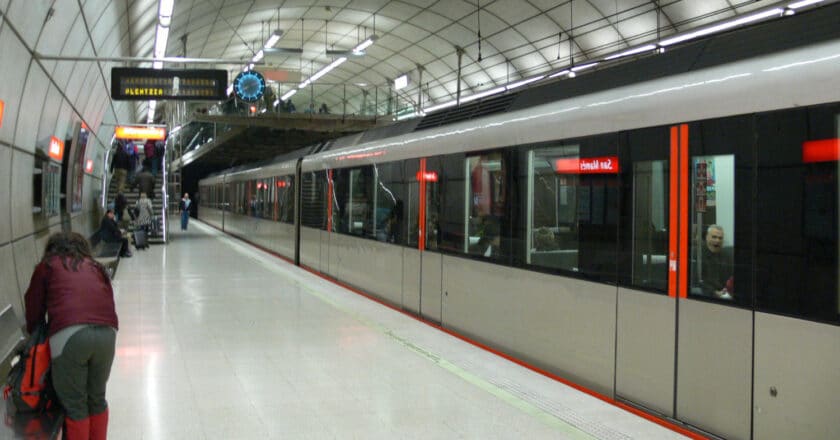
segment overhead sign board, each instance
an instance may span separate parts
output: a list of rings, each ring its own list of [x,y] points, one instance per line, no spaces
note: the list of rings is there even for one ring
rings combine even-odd
[[[111,92],[113,100],[221,100],[226,98],[227,78],[227,70],[184,70],[140,68],[111,68]]]
[[[166,136],[166,130],[161,127],[137,126],[117,126],[115,130],[115,136],[117,139],[130,140],[165,140]]]

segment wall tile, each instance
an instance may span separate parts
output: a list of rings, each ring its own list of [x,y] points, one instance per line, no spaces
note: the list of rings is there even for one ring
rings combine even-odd
[[[0,244],[11,241],[10,192],[11,166],[12,149],[4,145],[0,145]]]
[[[24,1],[14,1],[8,6],[7,15],[13,25],[21,35],[27,47],[34,48],[38,37],[40,33],[49,9],[52,2],[44,0],[28,0]]]
[[[23,90],[22,85],[25,81],[26,75],[30,62],[30,54],[10,30],[5,25],[0,33],[0,52],[4,61],[0,64],[0,98],[5,104],[4,114],[0,131],[0,140],[12,144],[15,131],[16,116],[20,109],[20,102]],[[9,63],[5,60],[14,60]]]
[[[32,206],[33,188],[32,188],[34,164],[34,155],[24,153],[17,151],[13,151],[11,165],[12,169],[11,196],[11,203],[8,205],[11,212],[12,224],[12,240],[34,233],[35,228],[34,220],[31,210]]]
[[[8,304],[12,305],[18,318],[20,318],[22,324],[24,321],[24,311],[22,298],[23,294],[19,289],[19,284],[17,278],[16,266],[13,257],[13,248],[11,244],[0,246],[0,281],[0,309],[5,308]],[[28,284],[29,279],[25,280]]]
[[[16,129],[14,144],[20,148],[33,152],[36,145],[44,147],[49,143],[49,136],[42,138],[35,138],[39,132],[38,128],[44,101],[48,88],[49,81],[44,71],[37,64],[33,64],[29,71],[24,88],[24,99],[21,100]]]

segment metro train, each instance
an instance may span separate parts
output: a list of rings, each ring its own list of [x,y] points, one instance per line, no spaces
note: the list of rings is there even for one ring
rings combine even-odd
[[[199,181],[199,220],[527,364],[644,411],[724,438],[840,438],[836,414],[840,404],[840,307],[838,281],[838,156],[840,152],[840,39],[469,120],[362,143],[357,135],[338,149],[218,173]]]

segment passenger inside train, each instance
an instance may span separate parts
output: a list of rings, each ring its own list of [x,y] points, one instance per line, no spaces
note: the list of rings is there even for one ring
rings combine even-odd
[[[733,299],[734,293],[732,270],[733,264],[731,255],[724,251],[724,229],[718,225],[710,225],[707,229],[705,236],[705,246],[702,252],[702,256],[698,261],[698,271],[701,275],[698,285],[703,295],[723,299]]]

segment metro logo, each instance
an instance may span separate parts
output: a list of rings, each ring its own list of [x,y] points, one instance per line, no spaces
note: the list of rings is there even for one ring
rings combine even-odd
[[[48,150],[48,156],[60,162],[63,158],[64,146],[64,142],[54,136],[51,136],[49,145]]]
[[[618,156],[609,156],[607,157],[583,158],[577,158],[557,159],[554,164],[555,172],[559,174],[617,174],[620,170]]]

